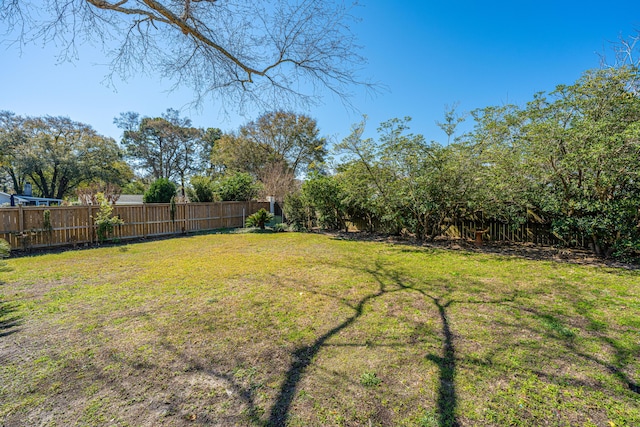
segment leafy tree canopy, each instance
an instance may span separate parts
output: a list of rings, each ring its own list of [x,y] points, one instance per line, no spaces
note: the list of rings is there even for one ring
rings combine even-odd
[[[187,177],[203,168],[207,161],[209,154],[207,147],[211,145],[212,131],[206,134],[209,139],[204,139],[205,131],[192,127],[190,119],[181,117],[178,111],[170,108],[160,117],[153,118],[147,117],[142,117],[137,113],[131,112],[123,113],[113,121],[124,130],[122,142],[126,149],[127,155],[137,168],[144,171],[153,179],[165,178],[179,180],[183,187]]]
[[[175,184],[166,178],[159,178],[151,184],[149,189],[144,193],[143,198],[143,203],[169,203],[176,194],[177,188]]]
[[[264,114],[257,119],[241,127],[237,134],[224,135],[216,144],[213,151],[212,160],[224,170],[244,172],[260,177],[262,170],[269,165],[277,164],[284,165],[294,176],[306,173],[318,167],[323,162],[327,152],[325,138],[321,137],[316,121],[308,116],[282,111],[275,111]]]
[[[44,197],[61,199],[71,194],[78,186],[96,181],[121,185],[128,181],[133,175],[131,169],[123,160],[123,154],[114,140],[97,134],[89,125],[73,121],[65,117],[22,117],[3,110],[0,114],[0,170],[9,177],[16,192],[21,193],[27,180],[33,184],[35,193]]]
[[[259,194],[261,187],[251,175],[247,173],[236,172],[223,177],[216,181],[214,187],[214,191],[218,196],[221,201],[246,201],[255,199]]]

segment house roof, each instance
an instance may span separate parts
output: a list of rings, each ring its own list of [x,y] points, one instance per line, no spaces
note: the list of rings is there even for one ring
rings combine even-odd
[[[143,203],[143,196],[141,195],[130,195],[122,194],[118,199],[115,204],[120,205],[141,204]]]
[[[53,202],[61,204],[63,201],[60,199],[35,197],[31,196],[17,195],[13,195],[15,201],[18,203],[39,202]],[[0,192],[0,196],[4,198],[10,199],[12,195],[8,194],[9,193]]]
[[[40,201],[55,202],[62,203],[63,199],[47,198],[38,197],[19,195],[14,195],[14,198],[18,198],[19,200],[32,201]]]

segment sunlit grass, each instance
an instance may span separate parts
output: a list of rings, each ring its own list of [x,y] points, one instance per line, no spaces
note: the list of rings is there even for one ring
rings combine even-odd
[[[1,273],[0,324],[0,424],[13,425],[300,425],[469,425],[553,425],[640,426],[640,276],[635,272],[379,243],[343,241],[317,235],[282,233],[209,235],[8,260],[12,271]]]

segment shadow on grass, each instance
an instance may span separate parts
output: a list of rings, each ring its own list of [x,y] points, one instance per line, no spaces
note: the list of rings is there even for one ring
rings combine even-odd
[[[303,374],[314,358],[325,344],[327,340],[355,322],[362,314],[365,304],[374,299],[386,293],[384,284],[380,283],[380,288],[378,292],[368,295],[359,301],[357,305],[352,307],[356,313],[315,340],[312,345],[300,347],[294,351],[292,357],[293,359],[282,384],[275,403],[272,407],[267,425],[270,426],[282,426],[286,425],[289,415],[290,407]]]
[[[436,364],[439,370],[439,380],[437,405],[438,409],[438,426],[443,427],[457,427],[459,423],[456,417],[457,397],[455,385],[456,363],[456,353],[454,341],[454,335],[451,329],[447,310],[456,301],[451,299],[443,303],[444,296],[433,296],[414,286],[405,283],[397,272],[386,270],[377,262],[375,270],[363,270],[376,280],[379,290],[364,297],[355,305],[349,304],[343,299],[337,296],[333,296],[354,310],[354,314],[315,340],[313,344],[296,349],[293,354],[293,358],[270,414],[267,426],[283,426],[287,425],[291,405],[296,394],[299,382],[314,358],[326,344],[329,339],[356,322],[362,316],[365,305],[386,294],[405,291],[417,292],[430,301],[437,307],[440,316],[443,345],[441,355],[430,354],[425,357]],[[490,301],[487,303],[499,303],[505,300]],[[477,301],[473,303],[482,303],[485,301]]]
[[[229,391],[230,395],[238,396],[239,400],[246,406],[245,414],[249,421],[255,425],[263,425],[261,418],[261,412],[255,402],[255,394],[256,390],[253,386],[244,387],[231,375],[208,367],[199,360],[188,356],[182,351],[173,345],[164,342],[162,345],[164,349],[177,356],[189,367],[188,372],[200,372],[225,384]],[[237,424],[240,418],[244,418],[243,414],[232,416],[228,416],[226,420],[220,418],[212,419],[206,415],[200,414],[199,421],[200,424],[209,425],[214,424],[219,426],[222,421],[223,424],[233,425]],[[175,409],[188,401],[184,398],[172,403]]]
[[[621,345],[613,339],[601,333],[596,334],[600,343],[609,348],[614,360],[609,362],[598,356],[587,353],[576,346],[574,338],[576,334],[572,329],[563,323],[561,319],[548,313],[543,313],[538,310],[527,307],[511,305],[519,311],[530,313],[534,318],[538,319],[545,330],[548,338],[553,339],[560,343],[573,355],[602,367],[608,371],[626,386],[630,390],[635,393],[640,394],[640,384],[631,379],[625,370],[631,360],[634,356],[634,351]],[[589,322],[595,323],[595,319],[591,318],[586,312],[581,315]]]
[[[439,370],[438,409],[440,426],[457,426],[455,412],[457,405],[457,400],[455,384],[456,361],[455,348],[446,310],[453,301],[449,300],[446,304],[442,304],[439,298],[432,298],[435,305],[437,306],[441,319],[444,338],[443,351],[443,356],[438,356],[430,353],[427,358],[438,366]]]
[[[260,407],[256,389],[251,384],[247,385],[223,368],[214,368],[212,363],[201,357],[190,355],[182,349],[163,341],[161,345],[168,353],[178,355],[189,368],[188,372],[196,371],[219,380],[229,389],[228,394],[235,397],[246,409],[244,419],[236,414],[215,419],[207,414],[197,416],[200,424],[236,425],[242,422],[260,426],[283,426],[289,424],[293,404],[302,380],[318,355],[323,349],[334,344],[329,341],[357,323],[366,311],[367,305],[386,295],[397,292],[407,292],[416,293],[433,307],[433,319],[439,318],[438,335],[440,340],[438,350],[423,356],[437,367],[438,375],[433,425],[452,427],[459,426],[459,394],[456,388],[456,374],[465,370],[465,363],[472,365],[498,366],[501,362],[490,356],[480,356],[477,360],[464,356],[464,339],[456,329],[456,315],[451,311],[457,304],[503,304],[519,315],[528,315],[519,321],[519,316],[512,318],[513,324],[505,324],[507,328],[522,331],[529,325],[531,332],[561,343],[576,356],[602,366],[625,383],[633,392],[638,393],[638,384],[631,379],[632,374],[625,374],[625,367],[634,356],[629,349],[602,333],[601,339],[612,351],[614,360],[608,362],[603,355],[589,353],[575,346],[573,328],[565,323],[565,318],[544,308],[536,309],[526,302],[516,303],[517,289],[507,291],[504,298],[479,300],[474,298],[474,294],[469,294],[470,299],[453,298],[454,287],[444,278],[434,280],[405,276],[398,270],[387,268],[378,261],[369,268],[360,266],[360,271],[367,274],[375,288],[355,302],[351,302],[338,292],[312,291],[334,299],[350,309],[346,317],[321,335],[316,337],[312,343],[288,350],[288,364],[278,371],[285,374],[270,407],[265,410]],[[19,319],[15,318],[16,307],[0,301],[0,321],[7,321],[7,329],[11,330]],[[526,368],[536,376],[561,385],[566,379],[545,371],[543,366],[540,370]],[[179,408],[189,403],[188,396],[182,394],[176,402],[171,402],[172,411],[178,412]],[[494,350],[494,354],[514,345],[513,341],[503,340]],[[595,387],[592,383],[575,379],[577,385],[584,387]],[[344,264],[344,268],[359,269],[352,264]],[[343,346],[362,345],[347,341]],[[510,365],[504,364],[504,370],[510,369]],[[405,253],[405,249],[401,247],[400,252]],[[332,260],[332,266],[339,264]],[[597,323],[595,317],[590,323]]]
[[[8,336],[20,330],[16,328],[22,324],[22,316],[17,315],[18,309],[18,305],[4,300],[2,295],[0,292],[0,338]],[[10,268],[3,264],[0,257],[0,273],[10,270]],[[0,282],[0,287],[4,284],[1,280]]]
[[[18,305],[0,300],[0,338],[8,336],[20,330],[18,327],[22,324],[22,320],[21,316],[17,315],[18,309]]]

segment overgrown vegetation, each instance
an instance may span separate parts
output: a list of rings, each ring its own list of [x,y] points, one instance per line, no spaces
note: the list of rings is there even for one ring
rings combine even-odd
[[[181,425],[202,423],[250,426],[278,425],[517,426],[543,425],[640,426],[640,321],[640,277],[638,272],[382,243],[343,241],[324,236],[294,233],[217,234],[7,260],[13,271],[3,273],[2,294],[10,297],[14,316],[24,322],[0,341],[0,425],[39,425],[55,418],[56,424]]]
[[[557,86],[553,92],[535,94],[526,106],[505,105],[482,108],[469,113],[474,122],[473,131],[459,135],[458,127],[467,115],[457,112],[455,106],[446,109],[443,121],[437,123],[447,137],[444,145],[410,131],[410,118],[392,119],[379,125],[377,138],[365,138],[366,118],[354,126],[350,135],[335,146],[331,164],[325,163],[329,150],[314,118],[282,110],[266,112],[232,132],[224,133],[218,128],[196,129],[174,109],[168,109],[161,117],[149,118],[129,111],[115,120],[123,130],[124,154],[112,140],[99,136],[87,126],[64,118],[27,118],[0,111],[0,182],[10,184],[18,195],[27,181],[33,181],[36,194],[61,198],[75,192],[80,200],[92,198],[97,189],[117,188],[132,178],[131,168],[122,159],[127,158],[143,176],[125,189],[140,193],[151,179],[158,178],[144,194],[146,203],[168,203],[177,191],[172,181],[180,180],[180,201],[206,202],[217,201],[241,201],[271,196],[284,205],[287,220],[293,230],[308,230],[316,227],[341,230],[353,225],[362,230],[414,236],[417,240],[433,240],[461,220],[477,220],[477,231],[496,221],[514,230],[528,222],[543,224],[555,243],[567,246],[584,245],[600,256],[631,260],[640,256],[640,125],[639,68],[620,65],[587,71],[573,84]],[[56,145],[60,152],[49,151]]]
[[[366,230],[397,234],[408,233],[419,239],[432,239],[442,234],[457,220],[477,217],[498,220],[514,226],[533,220],[548,224],[557,238],[567,245],[574,245],[583,238],[597,255],[628,257],[640,254],[640,143],[640,99],[637,95],[640,74],[636,68],[621,67],[587,71],[573,86],[560,85],[551,94],[539,93],[523,108],[510,105],[474,110],[475,129],[471,133],[455,137],[455,130],[461,119],[453,110],[448,111],[441,126],[450,142],[444,146],[435,142],[427,143],[425,137],[410,133],[409,118],[391,120],[380,125],[378,141],[363,137],[366,121],[355,126],[350,136],[337,145],[337,154],[342,156],[332,176],[313,175],[303,186],[298,196],[288,198],[287,216],[296,228],[315,226],[340,230],[348,220]]]

